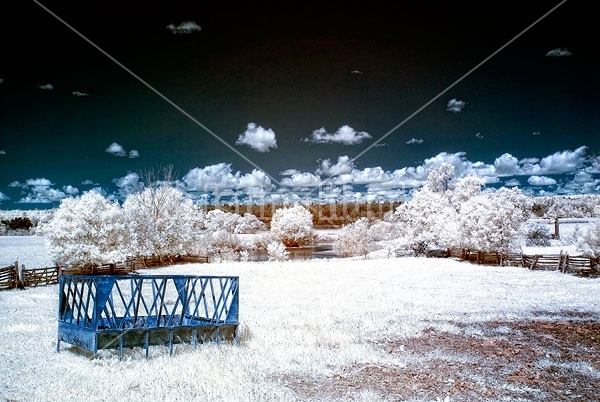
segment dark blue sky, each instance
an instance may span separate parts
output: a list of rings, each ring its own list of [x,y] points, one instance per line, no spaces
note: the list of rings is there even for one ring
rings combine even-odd
[[[31,0],[20,2],[2,16],[3,56],[0,63],[0,203],[2,210],[54,207],[63,197],[96,188],[109,197],[121,198],[142,170],[172,163],[184,189],[203,200],[217,188],[220,195],[278,201],[318,184],[327,199],[397,199],[422,182],[428,168],[447,160],[462,174],[478,173],[492,186],[517,185],[532,194],[600,193],[600,174],[592,162],[600,147],[599,91],[596,35],[590,5],[580,1],[566,2],[376,145],[370,146],[553,8],[560,1],[504,2],[497,4],[464,1],[350,5],[342,3],[254,3],[242,5],[181,1],[155,3],[102,1],[74,2],[39,0],[45,6],[231,146],[222,143]],[[188,33],[176,33],[167,26],[189,28]]]

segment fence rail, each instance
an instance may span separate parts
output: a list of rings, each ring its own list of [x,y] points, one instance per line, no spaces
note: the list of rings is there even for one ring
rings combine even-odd
[[[65,267],[59,266],[28,269],[23,266],[20,268],[18,263],[0,269],[0,291],[26,287],[35,287],[59,283],[61,275],[128,275],[134,273],[139,269],[189,263],[208,263],[208,256],[202,256],[189,255],[181,256],[177,256],[155,256],[130,258],[123,262],[85,267]]]
[[[571,256],[566,253],[541,255],[540,254],[532,255],[513,253],[504,254],[497,252],[488,252],[464,249],[448,249],[448,256],[479,264],[492,265],[515,266],[521,266],[533,270],[553,270],[585,276],[596,275],[600,274],[598,267],[600,263],[599,259],[587,256]]]
[[[15,264],[4,268],[0,268],[0,290],[8,290],[13,289],[17,287],[19,283],[18,270],[18,266]]]

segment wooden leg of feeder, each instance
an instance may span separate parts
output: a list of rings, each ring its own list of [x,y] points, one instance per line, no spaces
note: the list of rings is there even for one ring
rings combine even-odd
[[[145,335],[145,355],[146,359],[148,359],[149,351],[149,332],[147,331]]]
[[[193,332],[193,336],[192,338],[194,347],[196,348],[197,346],[198,340],[197,333],[197,329],[194,329]]]
[[[61,344],[60,338],[57,338],[57,352],[60,352],[60,342]]]
[[[173,350],[173,330],[170,331],[169,344],[169,352],[170,356],[172,356]]]

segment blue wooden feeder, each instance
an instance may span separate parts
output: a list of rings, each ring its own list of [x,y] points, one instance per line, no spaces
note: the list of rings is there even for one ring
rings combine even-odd
[[[65,275],[60,277],[57,352],[62,340],[97,355],[97,349],[118,348],[120,359],[124,347],[144,347],[147,359],[149,345],[168,345],[171,354],[175,343],[193,343],[208,341],[236,340],[239,306],[239,277],[229,276],[140,275],[128,276],[103,275],[99,276],[76,275]]]

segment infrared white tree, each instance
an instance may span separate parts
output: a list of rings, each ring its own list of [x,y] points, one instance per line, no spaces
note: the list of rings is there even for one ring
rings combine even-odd
[[[578,240],[577,243],[578,250],[582,251],[583,253],[591,256],[596,258],[600,258],[600,222],[596,222],[590,226]]]
[[[301,245],[310,243],[313,236],[313,217],[309,210],[299,204],[295,206],[277,209],[273,215],[271,223],[271,233],[279,240],[288,247],[296,247]]]
[[[49,222],[40,226],[39,231],[45,236],[50,256],[57,264],[81,267],[123,261],[126,255],[126,246],[128,242],[128,234],[121,208],[118,203],[107,200],[99,193],[91,191],[83,194],[77,198],[67,198],[62,200],[60,205]]]
[[[365,255],[369,252],[369,223],[368,219],[363,217],[352,223],[345,225],[340,229],[337,240],[334,243],[333,247],[335,251],[343,257]]]
[[[130,240],[130,252],[135,255],[140,256],[156,255],[161,256],[181,254],[193,254],[201,237],[201,232],[205,214],[181,191],[167,184],[162,184],[147,188],[140,192],[128,196],[123,205],[124,214],[127,221]]]

